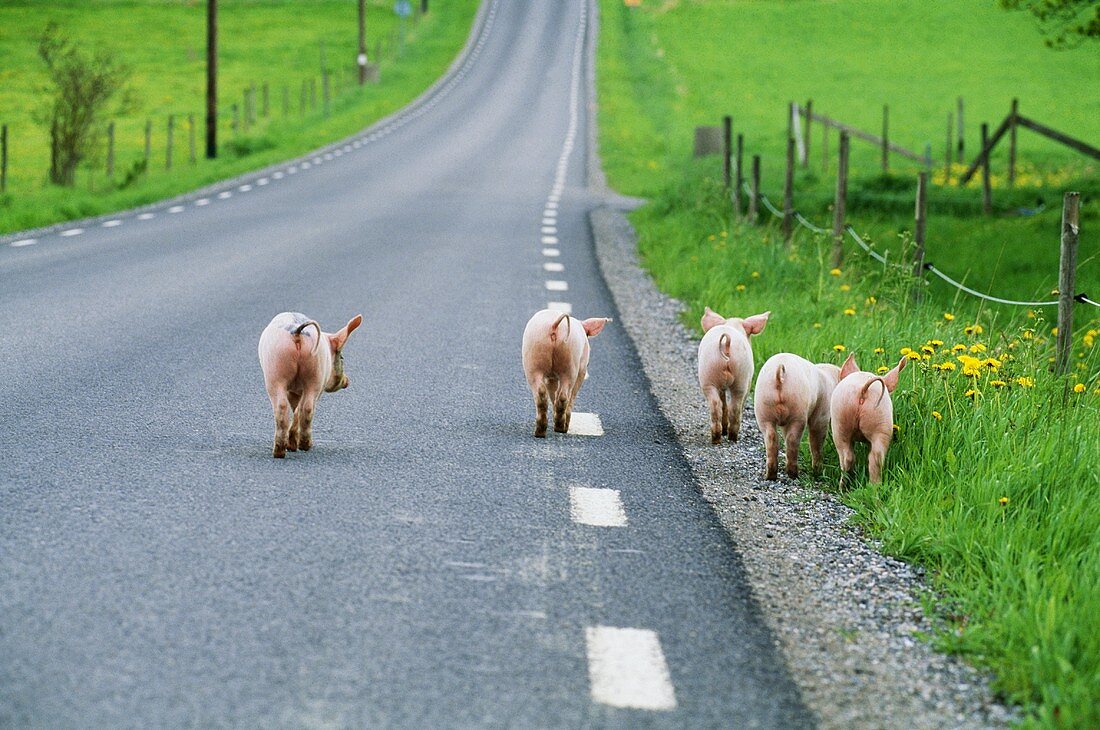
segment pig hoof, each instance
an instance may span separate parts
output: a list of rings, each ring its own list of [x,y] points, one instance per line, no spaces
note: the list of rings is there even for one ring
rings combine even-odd
[[[739,434],[730,431],[729,436],[729,441],[732,443],[737,442],[739,438]]]
[[[289,451],[294,452],[298,450],[298,446],[296,442],[291,441],[287,443],[286,450]]]
[[[777,471],[766,471],[764,477],[767,481],[776,481],[778,477]]]
[[[558,433],[567,433],[568,429],[564,424],[555,424],[554,431]]]
[[[711,441],[712,445],[719,445],[722,439],[720,434],[712,434]]]
[[[547,431],[546,424],[541,424],[536,426],[534,433],[535,438],[545,438]]]
[[[285,449],[273,449],[273,457],[280,459],[285,458],[286,453]]]
[[[303,441],[298,445],[298,449],[303,452],[311,450],[312,445],[311,441]]]
[[[797,479],[799,475],[799,472],[797,468],[793,469],[787,469],[787,475],[792,479]]]

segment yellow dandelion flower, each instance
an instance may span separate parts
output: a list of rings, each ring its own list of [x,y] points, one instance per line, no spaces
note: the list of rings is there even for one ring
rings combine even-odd
[[[901,355],[906,356],[911,352],[912,352],[911,348],[907,347],[902,347],[899,351]]]
[[[1000,506],[1004,507],[1008,505],[1010,501],[1008,497],[1006,496],[1001,496],[998,501],[1000,505]]]
[[[760,273],[757,271],[753,271],[751,274],[751,278],[760,278]]]
[[[975,400],[982,395],[979,390],[973,389],[969,389],[964,393],[964,397],[971,398],[969,399]]]
[[[835,276],[841,276],[842,273],[840,268],[834,268],[829,271],[830,275]]]
[[[982,326],[978,324],[974,324],[965,327],[963,332],[967,335],[981,334],[985,331]]]
[[[741,292],[745,291],[747,287],[743,284],[738,284],[736,287],[736,291]]]
[[[941,340],[936,339],[928,340],[928,344],[934,347],[938,347],[943,345],[945,343]]]
[[[959,343],[952,346],[952,352],[959,352],[967,350],[967,346],[963,344]]]
[[[884,348],[880,347],[874,349],[874,353],[877,354],[884,354],[885,352]]]
[[[1021,376],[1015,379],[1016,384],[1024,388],[1033,388],[1035,384],[1034,378]]]
[[[851,289],[850,285],[846,284],[842,284],[838,289],[842,292],[847,292]]]
[[[714,241],[716,240],[716,236],[714,234],[710,234],[708,238],[709,241]]]
[[[971,345],[969,349],[970,353],[979,353],[984,352],[988,349],[984,344],[980,343],[976,343]]]
[[[944,319],[949,322],[954,320],[955,319],[955,315],[951,313],[944,313],[943,316]]]
[[[935,353],[935,348],[930,345],[925,345],[921,346],[921,351],[930,355]]]
[[[1036,313],[1032,310],[1027,311],[1027,318],[1031,319],[1035,319],[1037,317]]]
[[[893,425],[892,423],[892,430],[895,435],[899,435],[901,431],[901,430],[900,426],[898,424],[894,423]]]
[[[910,350],[905,356],[910,360],[920,360],[922,356],[918,351]]]
[[[1053,336],[1057,336],[1058,332],[1058,328],[1054,326],[1051,330],[1051,335]]]
[[[1034,335],[1033,330],[1029,329],[1025,329],[1021,336],[1023,340],[1029,340],[1033,339]]]
[[[822,324],[819,322],[815,322],[812,326],[813,328],[818,329],[822,328]]]
[[[989,385],[996,388],[1000,388],[1005,386],[1008,384],[1002,380],[989,380]]]
[[[887,373],[890,369],[888,366],[881,366],[877,368],[877,373],[882,374]]]
[[[1082,383],[1076,383],[1073,389],[1074,393],[1078,393],[1079,394],[1085,392],[1086,386]]]
[[[995,358],[990,357],[985,359],[982,364],[987,367],[994,371],[998,370],[1001,367],[1002,363],[1001,361]]]
[[[720,234],[722,238],[726,238],[728,235],[727,231],[723,230]]]
[[[850,307],[845,309],[843,313],[848,316],[853,316],[856,314],[856,310]]]
[[[932,411],[931,414],[934,419],[938,421],[942,421],[943,417],[941,413],[937,411]]]
[[[945,362],[940,365],[941,369],[945,371],[953,371],[956,369],[956,365],[951,362]]]
[[[870,296],[866,298],[865,303],[869,305],[875,305],[877,302],[877,298],[874,296]]]
[[[834,351],[839,352],[844,352],[847,350],[846,349],[845,345],[841,344],[837,344],[833,346]]]

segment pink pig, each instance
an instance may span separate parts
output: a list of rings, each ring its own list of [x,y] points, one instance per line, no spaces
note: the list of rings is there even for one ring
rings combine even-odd
[[[839,380],[840,368],[832,364],[814,364],[794,354],[780,353],[768,358],[758,374],[754,397],[754,408],[757,422],[765,440],[766,454],[766,480],[776,480],[778,470],[778,427],[783,430],[786,449],[786,472],[792,478],[798,478],[799,447],[804,430],[808,427],[813,471],[815,475],[820,473],[822,465],[822,447],[830,422],[830,397]]]
[[[526,378],[536,404],[536,423],[534,435],[541,438],[546,436],[548,403],[553,402],[555,432],[564,433],[568,431],[573,406],[578,392],[586,377],[590,351],[588,339],[597,335],[611,318],[592,318],[581,321],[559,311],[544,309],[533,315],[525,327],[522,343],[522,360]]]
[[[770,311],[746,318],[724,318],[707,307],[700,321],[705,334],[699,344],[698,359],[699,383],[710,410],[712,444],[718,444],[726,433],[731,442],[738,440],[742,419],[742,412],[754,369],[749,336],[761,333],[765,328]]]
[[[334,392],[347,387],[350,381],[344,372],[342,350],[348,337],[362,323],[362,315],[357,315],[336,334],[322,333],[317,322],[299,313],[285,312],[274,317],[261,334],[258,352],[267,390],[273,409],[275,424],[273,454],[274,458],[284,458],[286,451],[308,451],[312,444],[311,426],[316,402],[322,391]]]
[[[907,358],[902,358],[894,368],[882,376],[859,370],[853,354],[849,356],[840,371],[841,380],[833,392],[830,404],[832,435],[839,456],[841,471],[841,488],[845,483],[854,464],[853,444],[856,440],[870,443],[869,474],[871,483],[880,484],[883,464],[892,439],[893,411],[890,394],[897,387],[900,371],[906,366]]]

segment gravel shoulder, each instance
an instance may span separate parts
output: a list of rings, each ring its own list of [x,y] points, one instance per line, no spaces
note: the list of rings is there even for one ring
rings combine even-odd
[[[935,652],[922,637],[934,633],[933,621],[922,609],[921,597],[930,590],[915,567],[881,554],[876,543],[851,525],[852,510],[830,494],[787,480],[768,482],[761,477],[765,453],[749,400],[740,443],[712,446],[709,442],[708,415],[695,378],[697,339],[679,322],[683,305],[660,292],[637,261],[635,232],[621,210],[632,203],[609,190],[599,161],[594,101],[588,109],[588,181],[592,195],[609,203],[592,211],[591,222],[600,267],[617,305],[621,323],[635,343],[656,401],[673,427],[700,488],[740,550],[757,601],[805,701],[823,728],[977,728],[1009,726],[1016,716],[996,700],[989,686],[989,678],[957,659]],[[589,99],[595,100],[594,72],[589,62]],[[595,30],[589,37],[589,59],[594,59]]]

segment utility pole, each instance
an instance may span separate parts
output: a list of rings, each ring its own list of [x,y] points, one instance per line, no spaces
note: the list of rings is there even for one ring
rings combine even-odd
[[[206,101],[206,158],[211,159],[217,158],[217,0],[207,0],[207,78]]]
[[[365,0],[358,0],[358,55],[357,60],[359,85],[362,86],[366,83],[367,57],[365,23]]]

